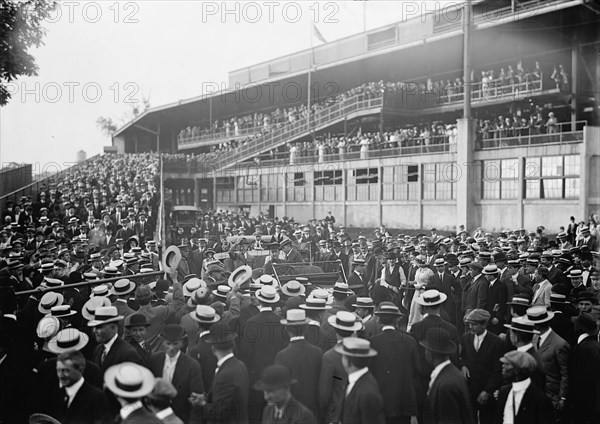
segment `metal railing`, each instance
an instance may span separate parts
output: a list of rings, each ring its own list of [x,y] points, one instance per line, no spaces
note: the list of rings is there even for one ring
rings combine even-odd
[[[211,145],[220,143],[224,141],[228,141],[258,135],[269,129],[263,126],[255,126],[248,128],[239,128],[236,132],[233,128],[228,131],[226,129],[210,130],[206,133],[195,135],[178,135],[177,142],[179,148],[185,147],[189,147],[190,144],[199,143],[203,143],[200,145]]]
[[[576,121],[575,126],[568,122],[558,124],[545,133],[532,134],[530,128],[518,128],[510,130],[502,129],[490,131],[490,137],[479,140],[480,150],[484,150],[510,148],[521,146],[531,146],[557,144],[566,144],[583,142],[584,138],[584,128],[587,124],[587,121]],[[515,132],[522,132],[516,136]]]

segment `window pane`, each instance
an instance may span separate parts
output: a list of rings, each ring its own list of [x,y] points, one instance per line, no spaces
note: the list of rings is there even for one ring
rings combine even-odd
[[[418,198],[418,184],[414,183],[410,184],[408,184],[408,199],[411,200],[417,200]]]
[[[507,159],[501,161],[501,175],[503,179],[509,178],[517,181],[519,172],[518,165],[518,159]]]
[[[562,156],[555,156],[553,157],[542,157],[542,176],[563,176],[563,160]]]
[[[423,199],[434,199],[435,197],[435,183],[424,183],[423,186]]]
[[[536,158],[525,158],[525,178],[533,178],[540,177],[541,173],[540,164],[540,158],[538,157]]]
[[[483,198],[486,199],[499,199],[500,197],[500,182],[498,181],[483,181]]]
[[[394,200],[394,187],[396,187],[392,184],[383,184],[382,187],[382,199],[385,200]]]
[[[564,156],[564,175],[568,175],[579,176],[580,174],[580,157],[581,156],[577,155]]]
[[[580,194],[580,179],[578,178],[566,178],[565,181],[565,198],[579,198]]]
[[[500,161],[484,161],[483,167],[482,172],[483,170],[483,178],[484,182],[498,182],[501,177],[501,166]]]
[[[543,190],[544,198],[561,198],[563,197],[562,193],[562,189],[563,179],[546,179],[542,180],[543,186]]]
[[[450,199],[451,197],[451,183],[448,183],[445,182],[441,183],[437,183],[436,188],[436,199]]]
[[[511,179],[509,180],[502,180],[501,185],[501,198],[504,199],[516,199],[518,194],[517,190],[518,186],[518,182]]]
[[[410,185],[406,184],[397,184],[393,186],[394,188],[394,200],[406,200],[408,197],[408,189]]]
[[[536,199],[540,198],[540,180],[526,180],[525,183],[526,190],[525,195],[526,198],[531,199]]]
[[[423,181],[426,182],[434,182],[436,174],[435,175],[436,169],[435,164],[424,164],[423,167]]]

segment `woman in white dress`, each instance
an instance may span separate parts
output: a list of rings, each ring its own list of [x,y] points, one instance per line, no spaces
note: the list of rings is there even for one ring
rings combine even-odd
[[[420,267],[416,270],[414,286],[415,292],[410,307],[407,331],[410,331],[411,326],[416,322],[422,321],[423,317],[420,306],[416,301],[423,296],[422,295],[429,283],[434,279],[434,272],[429,268],[425,262],[425,257],[418,255],[415,261]]]

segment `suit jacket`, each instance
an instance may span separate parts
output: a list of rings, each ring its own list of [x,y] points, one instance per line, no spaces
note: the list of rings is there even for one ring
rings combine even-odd
[[[596,423],[600,422],[600,390],[600,346],[593,335],[586,338],[572,348],[569,363],[569,372],[568,379],[569,383],[567,400],[573,417],[578,423]]]
[[[384,416],[389,417],[408,417],[417,415],[417,393],[414,386],[420,382],[418,378],[420,365],[420,361],[417,343],[410,335],[402,331],[387,329],[371,339],[371,345],[378,353],[376,360],[372,362],[370,369],[381,390],[384,404]]]
[[[208,388],[212,387],[213,380],[218,361],[215,355],[213,354],[211,345],[200,339],[194,348],[188,351],[188,355],[199,363],[202,373],[203,386],[208,389]]]
[[[297,400],[292,396],[284,408],[282,418],[275,418],[276,409],[274,405],[269,404],[264,409],[262,417],[262,424],[318,424],[312,412],[307,407]]]
[[[478,308],[486,309],[485,304],[481,298],[483,292],[487,293],[487,289],[488,283],[485,278],[481,273],[477,278],[471,281],[469,285],[465,289],[465,311],[469,311]]]
[[[140,357],[141,359],[141,365],[147,368],[149,368],[150,364],[150,359],[151,353],[149,350],[147,345],[146,344],[144,348],[138,343],[134,340],[128,340],[128,341],[134,348]]]
[[[208,403],[204,407],[204,416],[208,424],[248,424],[248,405],[249,381],[248,372],[243,362],[234,357],[225,361],[216,373],[214,377],[213,383],[207,398]]]
[[[466,380],[458,369],[452,364],[447,364],[440,372],[430,388],[428,392],[423,414],[423,424],[469,424],[473,423],[473,416],[470,403],[469,393]]]
[[[575,346],[577,339],[575,332],[573,323],[568,315],[561,311],[555,311],[555,315],[550,322],[550,325],[553,331],[567,342],[571,347]]]
[[[551,329],[549,334],[542,344],[538,347],[537,352],[542,362],[546,377],[546,393],[556,405],[562,396],[566,398],[568,387],[568,366],[570,347],[567,342]],[[539,336],[535,335],[533,342],[534,346],[537,346]]]
[[[554,409],[552,403],[543,391],[531,382],[524,394],[514,420],[514,424],[555,424]],[[512,385],[506,385],[500,390],[498,398],[498,404],[497,411],[499,424],[503,422],[504,410]]]
[[[43,412],[57,419],[64,424],[86,424],[91,423],[95,424],[110,423],[111,419],[108,401],[102,390],[85,381],[67,409],[64,402],[65,391],[57,385],[49,392],[44,393],[52,400],[48,403],[51,407]]]
[[[550,297],[552,289],[552,284],[547,280],[545,280],[541,283],[536,283],[533,288],[534,293],[531,305],[541,305],[545,306],[549,308],[550,306]]]
[[[487,330],[495,334],[498,334],[504,331],[504,325],[507,307],[507,286],[497,279],[492,286],[488,285],[486,310],[491,314],[490,323]],[[496,324],[492,324],[491,321],[493,318],[497,318],[499,322]]]
[[[384,408],[383,399],[381,395],[379,387],[375,378],[369,371],[356,381],[351,391],[344,399],[341,424],[385,424]]]
[[[500,358],[505,352],[505,343],[496,335],[488,331],[482,341],[478,351],[475,350],[473,333],[465,333],[461,338],[461,353],[460,355],[461,365],[469,368],[470,376],[466,382],[472,399],[476,399],[479,394],[484,391],[491,395],[500,388],[502,382],[501,365]]]
[[[133,412],[125,419],[119,422],[121,424],[165,424],[161,420],[156,417],[150,410],[145,407],[143,407]]]
[[[176,415],[185,422],[189,421],[191,410],[191,405],[188,400],[192,392],[200,394],[204,392],[200,365],[186,354],[181,352],[176,364],[171,383],[177,390],[177,394],[172,401],[172,408]],[[152,355],[150,359],[150,369],[156,377],[162,377],[166,354],[163,352],[159,352]]]
[[[135,348],[125,341],[120,337],[117,337],[110,350],[106,356],[105,360],[101,364],[101,359],[104,348],[104,344],[100,344],[95,347],[92,357],[92,361],[98,365],[103,376],[108,367],[124,362],[133,362],[141,365],[142,360],[136,351]]]
[[[291,393],[300,403],[316,414],[318,410],[318,391],[319,377],[321,372],[322,350],[303,339],[293,341],[284,349],[277,354],[275,358],[275,364],[283,365],[287,367],[290,372],[291,377],[297,380],[297,383],[291,386]]]
[[[348,385],[347,374],[342,364],[342,355],[333,348],[331,348],[324,353],[322,359],[321,375],[320,375],[318,392],[319,396],[319,415],[325,423],[339,422],[341,416],[342,406],[345,395],[345,387]]]

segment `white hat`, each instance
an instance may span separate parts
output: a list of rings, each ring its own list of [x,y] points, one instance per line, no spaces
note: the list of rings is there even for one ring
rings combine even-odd
[[[69,350],[80,350],[88,344],[89,340],[89,336],[75,328],[66,328],[56,334],[48,343],[48,350],[53,353],[60,354]]]
[[[263,285],[260,289],[256,291],[255,296],[259,301],[266,303],[270,303],[274,304],[280,301],[280,297],[275,288],[271,286],[267,285]]]
[[[116,307],[112,306],[106,306],[104,307],[99,307],[95,310],[94,315],[94,319],[88,322],[88,327],[93,327],[115,322],[122,321],[124,318],[124,316],[119,315]]]
[[[57,318],[50,315],[46,315],[39,321],[36,330],[37,336],[42,339],[48,339],[53,337],[59,332],[60,328],[60,322]]]
[[[348,311],[339,311],[334,315],[328,317],[328,323],[333,327],[342,330],[353,332],[361,330],[364,327],[358,316]]]
[[[38,309],[40,313],[46,315],[50,313],[52,307],[62,305],[64,300],[64,296],[60,293],[52,292],[46,292],[42,297],[38,305]]]
[[[130,399],[141,398],[151,393],[154,387],[155,379],[151,371],[144,367],[132,362],[124,362],[107,368],[104,377],[104,381],[108,389],[117,396]]]
[[[101,296],[94,296],[87,301],[84,305],[82,309],[82,316],[88,321],[94,320],[94,313],[98,307],[102,307],[111,306],[111,302],[107,297]]]
[[[135,283],[125,278],[123,278],[116,281],[113,285],[111,292],[112,295],[121,296],[125,295],[133,291],[136,287]]]
[[[416,301],[419,305],[426,306],[432,306],[439,305],[446,301],[447,295],[444,293],[434,289],[426,290]]]

